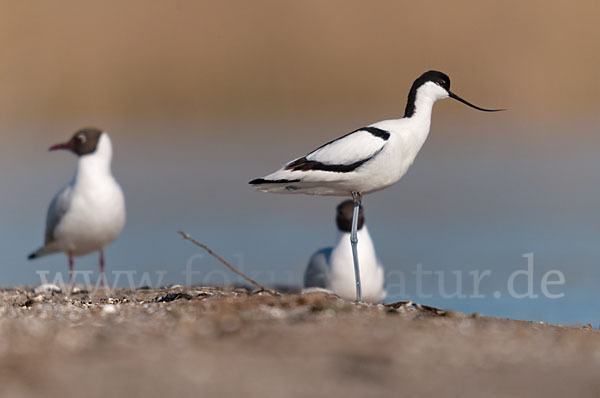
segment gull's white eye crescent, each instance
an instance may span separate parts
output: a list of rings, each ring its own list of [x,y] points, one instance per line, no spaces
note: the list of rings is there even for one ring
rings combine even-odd
[[[85,135],[83,134],[81,134],[77,136],[77,140],[82,144],[86,143],[87,139]]]

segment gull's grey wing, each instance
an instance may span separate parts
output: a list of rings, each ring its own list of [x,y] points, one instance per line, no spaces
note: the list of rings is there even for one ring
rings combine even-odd
[[[54,240],[54,233],[58,225],[68,210],[71,202],[72,187],[69,185],[62,189],[55,195],[50,204],[47,213],[45,237],[45,245],[47,245]]]
[[[315,287],[326,288],[327,286],[329,271],[329,262],[332,248],[325,248],[316,252],[310,259],[304,277],[304,288]]]

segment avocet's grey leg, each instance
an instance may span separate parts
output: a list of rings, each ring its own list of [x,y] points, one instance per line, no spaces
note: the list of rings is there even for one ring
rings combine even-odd
[[[356,302],[362,302],[361,287],[360,272],[357,246],[358,242],[357,232],[359,212],[361,204],[362,198],[362,194],[358,192],[352,192],[352,195],[354,203],[354,209],[353,213],[351,235],[350,239],[353,255],[356,285]]]

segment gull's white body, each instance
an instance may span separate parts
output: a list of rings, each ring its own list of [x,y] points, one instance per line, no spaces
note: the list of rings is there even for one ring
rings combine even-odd
[[[349,232],[340,232],[336,245],[333,247],[320,250],[311,257],[305,273],[305,287],[320,287],[332,291],[343,299],[354,300],[356,293],[356,286],[351,245]],[[377,303],[382,301],[386,295],[384,284],[384,270],[377,258],[372,240],[365,224],[358,232],[358,252],[360,267],[360,273],[363,301]]]
[[[364,164],[350,172],[336,172],[316,170],[304,171],[287,170],[285,167],[263,178],[267,180],[301,180],[297,182],[255,184],[256,188],[264,192],[343,196],[349,196],[353,191],[366,194],[383,189],[393,184],[403,177],[412,164],[428,136],[430,129],[432,110],[436,100],[448,97],[447,92],[433,83],[427,83],[418,89],[415,104],[415,113],[409,118],[381,121],[368,126],[384,130],[389,133],[389,138],[385,140],[363,130],[359,130],[323,146],[306,156],[306,160],[319,162],[324,164],[347,165],[361,160],[368,159]]]
[[[124,227],[125,221],[125,202],[123,192],[111,172],[112,146],[108,133],[102,133],[96,151],[92,153],[79,157],[77,167],[71,182],[57,193],[48,208],[46,231],[46,245],[35,253],[38,256],[59,252],[69,253],[75,256],[80,256],[101,250],[116,239]]]

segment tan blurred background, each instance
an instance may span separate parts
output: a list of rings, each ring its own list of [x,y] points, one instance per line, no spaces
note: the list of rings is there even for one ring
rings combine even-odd
[[[598,105],[600,58],[600,3],[596,1],[407,1],[389,0],[373,2],[352,0],[276,1],[199,1],[185,0],[163,1],[1,1],[0,21],[0,115],[4,125],[18,124],[24,118],[44,123],[62,118],[100,123],[109,118],[187,117],[217,120],[276,115],[294,117],[379,111],[390,116],[401,113],[408,85],[426,68],[437,68],[450,74],[457,93],[485,105],[509,107],[517,117],[571,113],[595,116]]]
[[[66,260],[60,254],[29,263],[24,257],[42,243],[46,207],[53,194],[70,179],[76,160],[70,155],[45,152],[50,144],[65,140],[78,128],[92,124],[109,130],[115,146],[114,172],[127,196],[128,220],[121,238],[108,249],[108,272],[127,269],[142,272],[168,271],[162,283],[185,283],[181,273],[196,251],[174,233],[183,228],[226,257],[240,262],[244,269],[265,284],[299,285],[310,253],[335,241],[333,210],[340,199],[266,195],[252,191],[246,183],[335,137],[375,121],[402,116],[409,84],[426,69],[437,69],[451,75],[453,91],[480,106],[509,108],[502,114],[482,114],[449,99],[436,105],[431,134],[412,169],[399,184],[365,199],[367,218],[380,257],[388,272],[413,270],[417,263],[430,270],[493,270],[495,275],[480,287],[486,300],[447,300],[435,294],[436,281],[430,281],[433,296],[423,304],[508,317],[574,323],[600,317],[600,300],[595,292],[600,275],[600,212],[599,133],[600,1],[365,1],[345,0],[295,1],[202,1],[182,0],[160,1],[18,1],[0,0],[0,247],[0,285],[40,283],[36,271],[66,272]],[[557,301],[492,299],[492,292],[505,292],[507,275],[524,267],[523,253],[535,252],[538,273],[557,268],[566,274],[565,298]],[[214,278],[207,274],[222,266],[207,257],[195,258],[195,266],[203,271],[192,283],[220,283],[237,280],[230,274]],[[97,270],[95,255],[77,260],[77,269]]]

